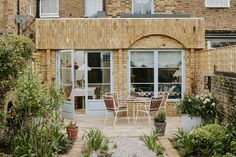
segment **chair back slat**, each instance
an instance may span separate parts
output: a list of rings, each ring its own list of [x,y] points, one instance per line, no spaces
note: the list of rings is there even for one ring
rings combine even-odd
[[[110,95],[103,95],[104,102],[107,110],[114,111],[116,107],[114,97]]]
[[[118,106],[119,104],[119,98],[118,93],[113,91],[114,92],[106,92],[105,95],[108,96],[113,96],[113,97],[115,101],[115,105]]]
[[[163,102],[164,97],[163,96],[159,96],[157,97],[153,97],[151,98],[150,111],[154,111],[159,109]]]

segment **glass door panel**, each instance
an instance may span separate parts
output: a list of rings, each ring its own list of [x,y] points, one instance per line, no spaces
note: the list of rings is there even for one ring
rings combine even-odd
[[[73,73],[72,73],[74,70],[73,58],[73,51],[71,50],[65,50],[63,51],[59,51],[57,57],[57,78],[59,85],[61,89],[64,93],[65,97],[65,101],[62,108],[62,114],[64,118],[71,119],[74,117],[74,98],[73,94],[74,84]]]

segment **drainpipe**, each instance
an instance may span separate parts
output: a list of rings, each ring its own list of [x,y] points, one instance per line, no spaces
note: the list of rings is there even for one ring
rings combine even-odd
[[[20,15],[20,2],[21,1],[17,0],[17,15]],[[17,23],[17,35],[20,35],[20,23]]]
[[[40,0],[36,0],[36,18],[40,18]]]
[[[106,14],[106,0],[103,0],[103,10]]]

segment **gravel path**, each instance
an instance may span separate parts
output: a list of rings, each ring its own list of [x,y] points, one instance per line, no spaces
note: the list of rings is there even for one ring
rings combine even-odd
[[[148,149],[144,144],[144,143],[137,138],[121,137],[117,138],[110,138],[110,141],[112,145],[117,144],[117,149],[114,150],[114,152],[113,157],[156,157],[154,153],[153,152],[148,150]]]

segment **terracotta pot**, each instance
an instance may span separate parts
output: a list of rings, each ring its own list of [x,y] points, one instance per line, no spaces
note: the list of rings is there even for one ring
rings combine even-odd
[[[67,126],[66,129],[68,135],[68,139],[69,138],[73,140],[77,139],[78,132],[79,128],[78,126]]]

